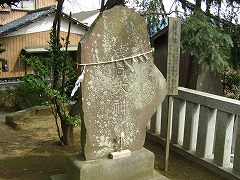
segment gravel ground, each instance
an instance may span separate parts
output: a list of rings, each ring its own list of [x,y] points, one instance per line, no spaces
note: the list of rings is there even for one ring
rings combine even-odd
[[[75,145],[70,147],[62,146],[58,138],[55,122],[52,115],[42,115],[30,117],[24,120],[24,126],[21,126],[21,130],[15,130],[11,128],[4,123],[4,118],[8,113],[0,111],[0,180],[6,180],[10,179],[15,180],[47,180],[51,175],[60,174],[66,172],[66,158],[70,155],[77,154],[80,150],[80,129],[79,127],[75,129]],[[175,153],[170,152],[169,167],[169,171],[165,173],[164,171],[164,147],[161,146],[149,140],[145,144],[146,148],[155,153],[155,169],[170,179],[181,180],[223,180],[225,179],[192,162]]]

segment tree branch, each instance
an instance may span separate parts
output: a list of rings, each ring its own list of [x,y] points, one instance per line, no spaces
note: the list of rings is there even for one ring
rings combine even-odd
[[[69,42],[71,27],[71,22],[72,14],[70,11],[69,20],[68,32],[67,34],[65,46],[66,47],[65,50],[65,54],[63,66],[62,78],[62,82],[61,93],[63,96],[64,92],[65,85],[66,75],[66,71],[67,57],[67,53]]]
[[[195,5],[185,0],[179,0],[179,3],[180,1],[183,6],[182,8],[184,9],[187,8],[191,10],[192,11],[196,10],[195,9]]]
[[[221,18],[218,16],[216,16],[210,13],[202,11],[206,14],[206,15],[215,20],[225,25],[229,25],[230,24],[235,25],[231,22]],[[195,4],[189,2],[185,0],[180,0],[178,1],[182,3],[182,4],[184,3],[186,7],[187,8],[192,11],[196,10],[196,5],[193,5]],[[237,26],[236,24],[235,26]]]
[[[140,13],[141,16],[145,16],[158,15],[171,15],[173,13],[184,13],[180,11],[172,11],[168,13],[158,12],[152,12],[144,13]]]

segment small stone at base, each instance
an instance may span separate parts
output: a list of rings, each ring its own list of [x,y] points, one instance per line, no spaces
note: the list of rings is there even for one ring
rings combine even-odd
[[[109,154],[110,159],[117,159],[125,157],[131,156],[131,151],[127,149],[128,150],[124,150],[117,152],[113,152]]]

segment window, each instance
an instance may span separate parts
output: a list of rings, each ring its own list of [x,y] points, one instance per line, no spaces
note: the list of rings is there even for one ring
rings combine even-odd
[[[6,72],[10,70],[8,68],[8,64],[7,60],[2,60],[0,61],[2,65],[1,64],[1,68],[2,72]]]
[[[12,8],[17,9],[32,10],[36,9],[35,8],[35,0],[22,0],[17,4],[16,8],[14,5]]]

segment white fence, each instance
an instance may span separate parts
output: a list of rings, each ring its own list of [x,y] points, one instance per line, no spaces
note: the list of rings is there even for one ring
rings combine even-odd
[[[229,179],[240,179],[240,117],[240,101],[193,90],[185,88],[179,87],[179,96],[174,97],[173,114],[173,120],[171,130],[171,144],[170,148],[174,151],[188,158],[225,177]],[[148,127],[147,137],[164,145],[166,136],[167,125],[168,103],[166,98],[162,104],[157,110]]]

